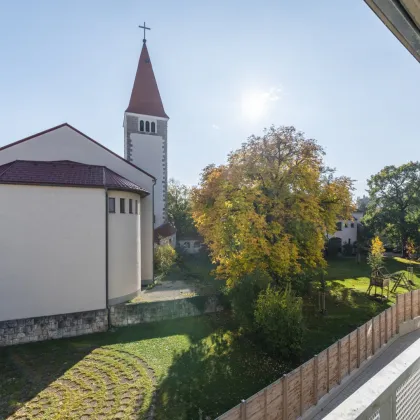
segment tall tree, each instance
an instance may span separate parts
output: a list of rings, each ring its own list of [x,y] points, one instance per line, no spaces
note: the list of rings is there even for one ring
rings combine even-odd
[[[402,246],[404,257],[407,253],[406,249],[408,238],[419,241],[420,209],[420,162],[410,162],[400,166],[387,166],[368,180],[369,203],[367,211],[363,221],[369,226],[378,234],[383,234],[399,242]]]
[[[191,189],[172,178],[168,182],[167,199],[167,209],[169,222],[173,224],[177,230],[177,234],[179,238],[197,235],[197,231],[194,225],[191,213]]]
[[[199,186],[193,190],[192,199],[193,217],[198,228],[209,248],[214,261],[218,264],[216,271],[220,277],[227,279],[228,285],[234,286],[237,279],[256,270],[267,272],[276,284],[287,282],[299,275],[312,272],[325,266],[322,252],[325,234],[335,232],[337,217],[348,219],[352,208],[351,196],[352,182],[348,177],[334,177],[332,172],[323,166],[323,149],[312,139],[308,139],[293,127],[271,127],[261,136],[251,136],[241,148],[229,155],[227,164],[218,166],[210,165],[204,169]]]
[[[358,211],[366,212],[369,202],[369,197],[365,195],[361,196],[363,197],[357,197],[356,202],[356,207]]]

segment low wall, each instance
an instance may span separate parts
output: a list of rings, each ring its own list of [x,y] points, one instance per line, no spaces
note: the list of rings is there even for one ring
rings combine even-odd
[[[0,347],[31,342],[77,336],[99,332],[108,331],[108,309],[101,310],[24,319],[4,321],[0,321]],[[218,296],[198,296],[196,297],[167,301],[130,304],[121,304],[113,306],[109,309],[111,325],[115,327],[194,316],[221,311],[223,307]]]
[[[420,327],[420,298],[420,290],[415,290],[402,295],[397,295],[397,303],[390,307],[329,347],[313,358],[246,400],[222,415],[216,420],[259,420],[268,419],[291,420],[306,416],[310,410],[332,391],[340,385],[342,381],[356,372],[369,359],[399,336],[406,334]]]
[[[107,309],[83,312],[40,317],[6,321],[0,321],[0,347],[17,344],[76,336],[104,331],[108,330],[108,324]]]
[[[111,324],[114,326],[123,326],[179,318],[194,316],[221,311],[223,307],[218,296],[198,296],[189,298],[166,301],[147,302],[137,303],[130,303],[113,306],[110,310]]]

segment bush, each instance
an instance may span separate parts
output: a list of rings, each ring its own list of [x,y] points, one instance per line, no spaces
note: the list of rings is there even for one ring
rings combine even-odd
[[[303,339],[303,328],[302,299],[294,296],[289,286],[283,291],[276,290],[268,286],[266,290],[260,293],[256,302],[255,309],[255,319],[256,323],[260,329],[267,347],[270,352],[282,358],[291,362],[299,361],[301,356]]]
[[[342,242],[341,238],[334,237],[328,240],[328,256],[331,257],[335,257],[337,256],[340,251],[341,253]]]
[[[177,254],[174,248],[168,244],[163,245],[159,245],[155,247],[154,252],[154,260],[155,270],[160,274],[167,274],[175,262]]]
[[[245,332],[253,332],[256,328],[254,315],[256,302],[261,291],[265,290],[270,282],[270,278],[267,274],[257,271],[245,276],[236,283],[234,288],[230,288],[226,289],[226,294],[231,304],[231,307],[234,318]]]
[[[347,243],[343,245],[343,255],[347,256],[351,256],[353,253],[354,246],[352,245],[353,244]]]

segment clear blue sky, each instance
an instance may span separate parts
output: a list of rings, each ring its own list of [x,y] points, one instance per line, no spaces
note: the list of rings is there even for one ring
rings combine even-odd
[[[368,177],[387,164],[399,164],[420,158],[418,107],[420,95],[420,66],[362,1],[312,0],[297,1],[283,0],[264,1],[236,0],[192,1],[96,0],[82,1],[27,0],[0,2],[0,146],[64,122],[68,122],[118,153],[123,154],[123,113],[128,103],[142,41],[142,33],[137,26],[145,20],[152,29],[148,34],[148,46],[164,105],[169,117],[169,175],[187,184],[195,184],[203,167],[210,163],[223,163],[229,151],[238,147],[252,133],[258,134],[268,125],[294,125],[325,147],[327,163],[356,180],[357,193],[362,195]],[[264,107],[258,118],[249,118],[253,100]]]

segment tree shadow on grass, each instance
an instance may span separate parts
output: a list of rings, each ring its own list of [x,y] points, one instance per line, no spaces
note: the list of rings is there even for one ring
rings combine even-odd
[[[186,351],[176,356],[167,375],[158,388],[157,419],[207,419],[214,418],[265,387],[288,371],[289,367],[265,354],[260,348],[245,338],[237,336],[228,331],[218,330],[209,337],[194,344]]]
[[[100,347],[118,344],[134,343],[139,341],[178,335],[186,336],[193,345],[212,333],[220,321],[217,317],[211,316],[180,319],[121,328],[116,329],[112,332],[101,333],[78,337],[0,348],[0,419],[6,418],[46,388],[94,350]]]

